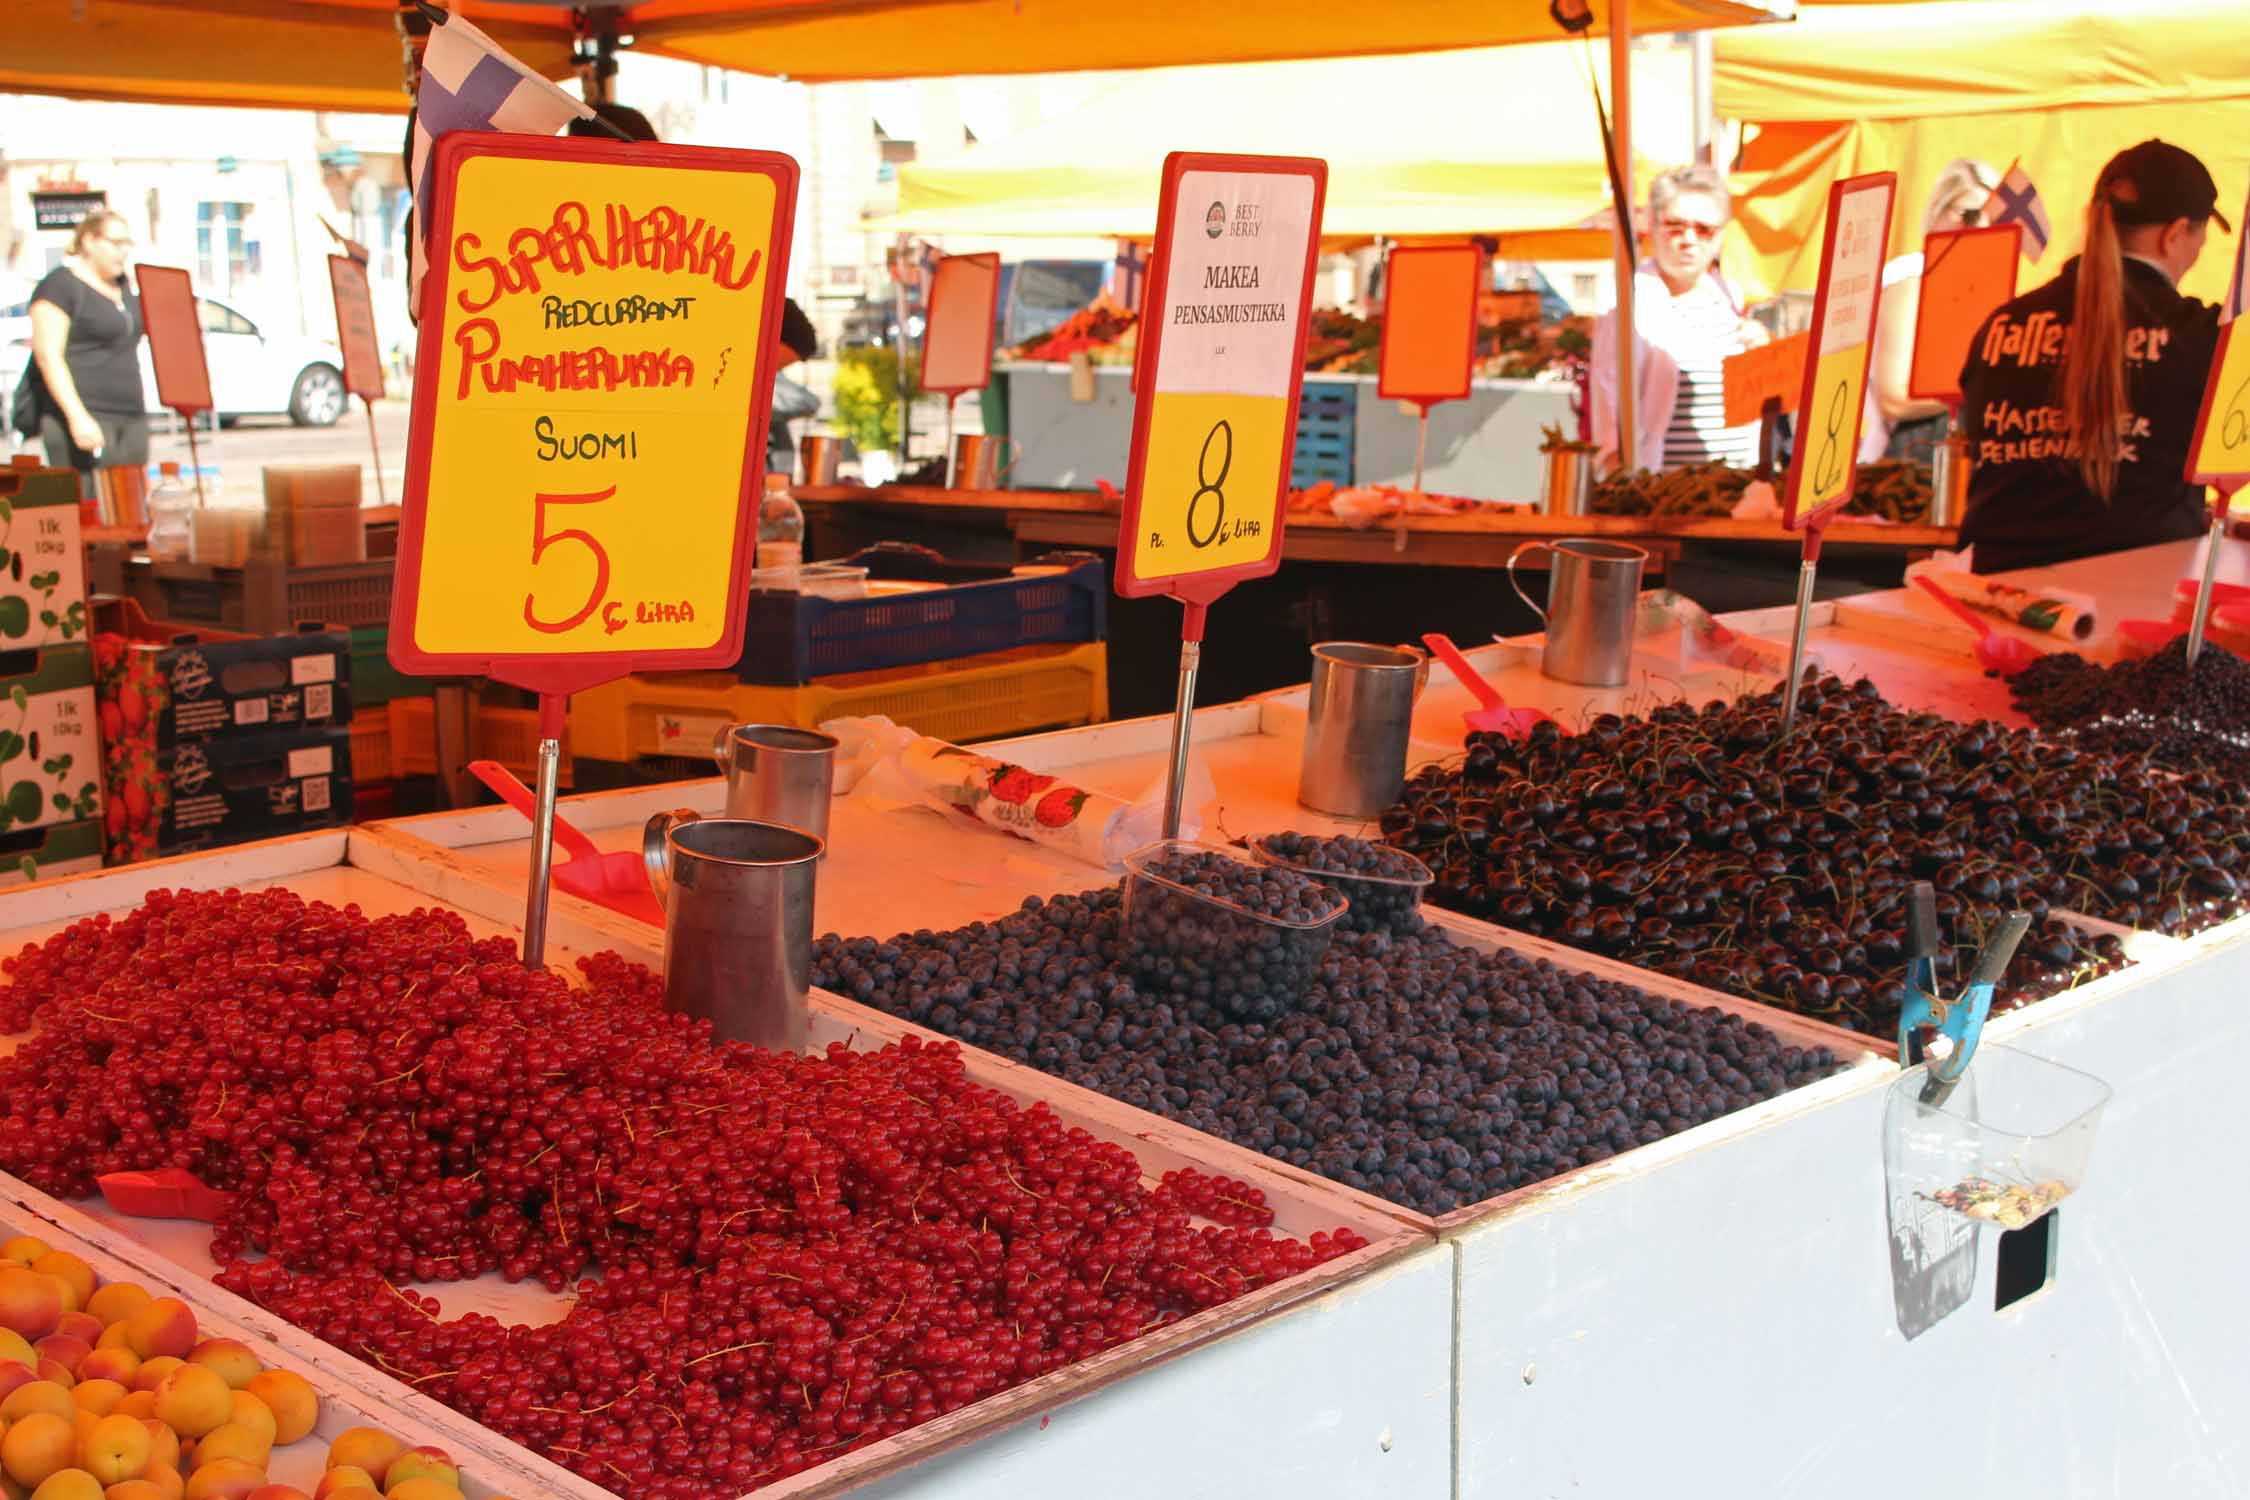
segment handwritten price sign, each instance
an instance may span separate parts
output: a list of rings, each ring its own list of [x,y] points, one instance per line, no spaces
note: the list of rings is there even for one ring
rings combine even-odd
[[[466,133],[440,138],[433,155],[435,211],[414,395],[412,441],[389,650],[401,670],[425,674],[479,674],[556,694],[639,670],[731,665],[740,651],[798,168],[788,157],[769,153]]]
[[[2225,496],[2250,484],[2250,337],[2244,337],[2245,320],[2239,317],[2223,326],[2200,410],[2195,438],[2190,447],[2189,482],[2218,486]]]
[[[1784,493],[1784,524],[1790,531],[1819,526],[1850,497],[1875,322],[1881,295],[1880,276],[1896,185],[1896,174],[1883,172],[1841,180],[1832,186],[1827,209],[1825,245],[1811,328],[1809,355],[1797,408],[1798,433]]]
[[[140,263],[134,268],[160,404],[184,414],[211,411],[213,402],[198,307],[188,270]]]
[[[2021,259],[2022,226],[2012,223],[1933,232],[1927,237],[1917,302],[1915,339],[1908,381],[1909,397],[1959,402],[1960,375],[1976,331],[1990,313],[2014,296]]]
[[[348,392],[370,402],[382,399],[386,391],[383,364],[377,339],[369,283],[364,265],[349,256],[331,254],[328,258],[340,346],[344,359],[344,382]]]
[[[1242,578],[1269,575],[1277,566],[1326,176],[1325,163],[1313,159],[1172,154],[1167,160],[1135,377],[1137,399],[1127,493],[1122,508],[1117,587],[1126,596],[1168,593],[1192,604],[1206,604]]]

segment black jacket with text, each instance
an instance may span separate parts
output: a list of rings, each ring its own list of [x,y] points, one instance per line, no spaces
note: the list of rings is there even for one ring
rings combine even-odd
[[[1976,546],[1975,565],[1980,573],[2031,566],[2203,534],[2207,520],[2205,490],[2184,481],[2188,450],[2218,337],[2217,308],[2180,294],[2158,268],[2129,257],[2125,259],[2127,424],[2115,495],[2106,503],[2088,487],[2078,470],[2075,444],[2067,439],[2059,392],[2063,355],[2075,304],[2078,258],[2072,258],[2054,280],[1999,307],[1978,329],[1962,372],[1963,412],[1973,473],[1961,539]]]

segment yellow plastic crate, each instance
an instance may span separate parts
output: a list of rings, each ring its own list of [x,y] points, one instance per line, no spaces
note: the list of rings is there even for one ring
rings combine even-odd
[[[353,777],[356,784],[364,785],[391,780],[398,774],[393,764],[391,719],[387,705],[374,705],[356,710],[350,722],[351,748]]]
[[[537,776],[538,710],[475,704],[471,757],[497,761],[528,783]],[[389,717],[389,762],[393,776],[437,775],[439,771],[435,727],[436,700],[430,697],[397,698],[382,707]],[[565,788],[573,785],[574,732],[566,725],[557,784]]]
[[[1073,645],[1032,646],[943,662],[832,676],[798,686],[742,684],[730,671],[642,674],[574,694],[570,709],[574,752],[596,759],[624,761],[650,756],[706,755],[719,729],[743,721],[810,726],[842,716],[882,715],[921,733],[958,743],[1102,721],[1108,715],[1106,644],[1100,641]]]

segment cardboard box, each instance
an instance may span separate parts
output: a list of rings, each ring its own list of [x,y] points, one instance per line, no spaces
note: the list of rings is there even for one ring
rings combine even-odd
[[[103,866],[103,825],[100,819],[86,819],[0,834],[0,887],[97,870]]]
[[[79,644],[0,654],[0,834],[96,817],[101,808],[102,771],[90,648]]]
[[[267,466],[263,471],[269,542],[292,566],[323,566],[366,562],[367,556],[361,513],[361,466],[355,464]]]
[[[232,737],[184,743],[158,754],[150,806],[155,854],[170,855],[343,824],[351,818],[354,800],[349,729]]]
[[[0,652],[71,642],[84,644],[88,636],[86,581],[76,475],[72,471],[13,468],[0,473]]]
[[[105,745],[146,737],[152,749],[229,734],[332,727],[349,723],[352,714],[349,631],[312,629],[275,637],[249,637],[202,627],[183,628],[148,619],[127,601],[121,608],[119,630],[104,635],[94,652]]]

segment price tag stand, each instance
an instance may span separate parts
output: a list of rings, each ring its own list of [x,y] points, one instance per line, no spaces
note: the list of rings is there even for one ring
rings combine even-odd
[[[1278,566],[1327,171],[1317,159],[1176,153],[1167,156],[1133,380],[1136,400],[1128,482],[1122,505],[1116,588],[1125,597],[1168,595],[1182,604],[1182,640],[1163,834],[1175,838],[1181,825],[1196,684],[1209,605],[1242,580],[1270,575]]]
[[[1763,344],[1727,358],[1722,367],[1723,417],[1726,427],[1736,427],[1755,420],[1760,424],[1756,477],[1771,484],[1780,418],[1793,410],[1801,388],[1808,337],[1802,333]]]
[[[189,272],[183,268],[138,264],[135,275],[160,403],[177,413],[185,427],[199,506],[207,503],[196,435],[196,417],[214,410],[200,319]]]
[[[1946,408],[1946,434],[1933,455],[1931,522],[1935,525],[1954,525],[1959,519],[1970,475],[1959,377],[1973,338],[1991,312],[2014,297],[2021,261],[2022,226],[2012,223],[1932,232],[1926,239],[1916,307],[1916,327],[1907,384],[1909,398],[1940,401]]]
[[[1472,244],[1392,248],[1388,253],[1383,285],[1385,304],[1378,372],[1378,397],[1409,402],[1418,406],[1419,416],[1412,494],[1422,494],[1430,413],[1433,404],[1465,398],[1470,393],[1476,331],[1477,300],[1485,263],[1482,251]],[[1394,550],[1404,552],[1408,539],[1408,507],[1402,502],[1396,525]]]
[[[1826,526],[1850,498],[1855,476],[1855,460],[1881,290],[1880,273],[1896,187],[1896,175],[1887,171],[1841,180],[1830,187],[1823,256],[1798,407],[1801,428],[1785,485],[1784,527],[1802,533],[1802,552],[1787,678],[1784,688],[1782,733],[1794,730],[1820,550]]]
[[[741,656],[798,173],[794,160],[772,153],[459,131],[439,138],[430,158],[434,201],[389,647],[392,664],[415,675],[484,676],[539,694],[540,737],[524,962],[543,962],[560,754],[568,694],[636,671],[726,668]]]
[[[385,378],[377,342],[370,290],[363,261],[347,255],[331,254],[328,259],[339,340],[345,364],[343,378],[348,393],[361,397],[366,418],[379,504],[388,504],[373,404],[385,395]]]
[[[2242,337],[2244,320],[2238,318],[2223,325],[2189,449],[2187,480],[2215,489],[2213,514],[2206,541],[2203,571],[2186,644],[2186,665],[2192,673],[2202,650],[2219,553],[2227,534],[2232,498],[2250,484],[2250,337]]]
[[[949,485],[958,485],[961,477],[955,473],[955,404],[959,393],[983,389],[989,382],[996,329],[995,316],[1000,263],[998,254],[988,253],[942,257],[936,265],[929,294],[928,320],[924,335],[920,389],[945,396],[945,461]]]

